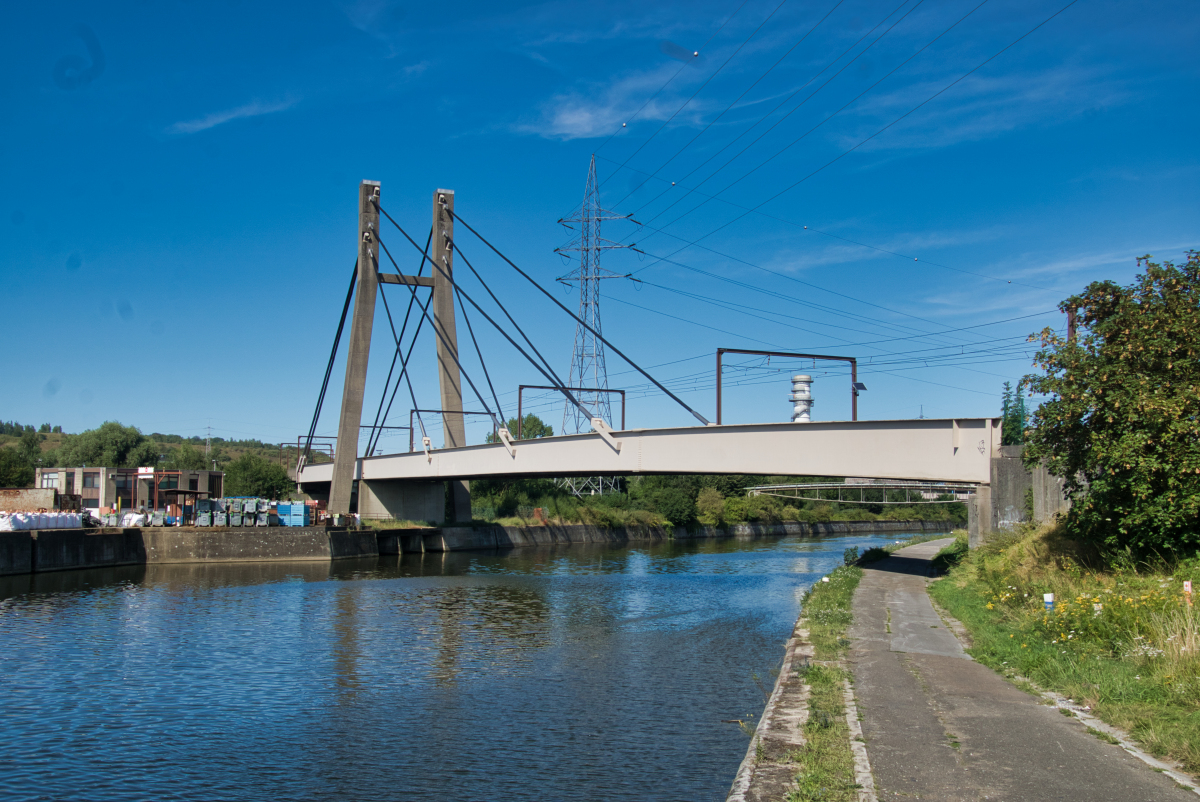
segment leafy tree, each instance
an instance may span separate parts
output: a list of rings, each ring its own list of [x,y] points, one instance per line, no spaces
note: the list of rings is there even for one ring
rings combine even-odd
[[[1153,263],[1148,256],[1137,261],[1144,270],[1129,286],[1097,281],[1059,305],[1063,311],[1075,310],[1079,332],[1069,340],[1046,328],[1034,365],[1045,373],[1026,376],[1021,385],[1050,398],[1033,414],[1033,425],[1026,434],[1025,462],[1033,466],[1044,459],[1051,473],[1063,477],[1073,502],[1065,523],[1072,535],[1113,547],[1127,547],[1140,552],[1182,551],[1200,546],[1200,416],[1200,253],[1189,250],[1185,264]]]
[[[202,452],[188,444],[183,444],[179,448],[171,450],[168,454],[165,467],[174,470],[204,470],[211,467],[211,463],[207,462]]]
[[[61,434],[62,433],[62,429],[61,425],[57,425],[53,427],[52,432],[53,433]]]
[[[41,433],[51,433],[51,425],[48,423],[44,423],[39,427],[38,432]]]
[[[697,518],[700,523],[711,526],[719,525],[722,521],[725,507],[725,500],[723,495],[713,487],[703,487],[699,492],[696,502]]]
[[[59,464],[66,466],[84,465],[95,466],[122,467],[156,466],[159,460],[159,449],[135,427],[126,427],[115,421],[107,421],[98,428],[68,436],[57,454]]]
[[[685,490],[678,487],[665,487],[654,492],[649,499],[650,511],[659,513],[674,525],[685,525],[696,519],[696,506],[694,497]]]
[[[21,455],[24,460],[31,465],[36,465],[37,461],[42,457],[41,444],[41,440],[35,432],[31,428],[25,431],[18,444],[18,448]]]
[[[8,447],[0,447],[0,487],[27,487],[33,484],[35,473],[32,463],[19,451]]]
[[[552,428],[533,413],[529,413],[522,417],[520,430],[522,439],[532,439],[553,436],[554,432]],[[518,436],[518,419],[514,417],[507,421],[506,426],[514,439]],[[489,433],[484,440],[489,443],[498,441],[496,435]]]
[[[225,494],[231,496],[254,496],[271,499],[285,498],[290,493],[294,491],[295,485],[289,477],[285,468],[252,452],[247,452],[228,464],[225,479]]]

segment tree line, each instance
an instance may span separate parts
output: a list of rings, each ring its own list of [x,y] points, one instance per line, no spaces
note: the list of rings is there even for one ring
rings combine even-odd
[[[44,437],[30,426],[22,426],[16,444],[0,446],[0,487],[27,487],[33,484],[36,467],[80,467],[85,466],[129,468],[152,467],[167,470],[222,470],[226,473],[224,491],[226,495],[239,496],[243,495],[282,498],[295,491],[295,486],[282,466],[254,451],[247,451],[231,459],[221,446],[233,444],[222,440],[207,455],[190,440],[179,439],[179,445],[171,446],[158,435],[145,436],[138,428],[110,420],[96,428],[79,433],[65,435],[57,448],[43,450]],[[233,442],[257,445],[269,449],[270,445],[255,440]]]

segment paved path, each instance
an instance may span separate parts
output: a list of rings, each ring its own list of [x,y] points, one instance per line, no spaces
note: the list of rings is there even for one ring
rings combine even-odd
[[[908,802],[912,800],[973,800],[1113,802],[1196,802],[1197,797],[1117,746],[1095,739],[1080,722],[1014,687],[995,672],[973,661],[934,611],[926,592],[931,559],[949,539],[904,548],[888,559],[869,565],[854,598],[853,643],[849,655],[869,757],[880,802]]]

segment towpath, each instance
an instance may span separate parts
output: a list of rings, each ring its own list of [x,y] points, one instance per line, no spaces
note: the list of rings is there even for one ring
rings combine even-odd
[[[961,643],[935,612],[926,591],[932,558],[949,539],[909,546],[867,567],[854,599],[849,657],[867,750],[880,802],[908,802],[912,800],[981,800],[1093,802],[1147,802],[1196,801],[1197,797],[1119,747],[1095,739],[1076,718],[1068,717],[1017,688],[964,653]]]

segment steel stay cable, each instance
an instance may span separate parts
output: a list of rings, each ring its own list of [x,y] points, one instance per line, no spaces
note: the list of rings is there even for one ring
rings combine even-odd
[[[463,261],[484,287],[488,294],[518,331],[545,366],[539,365],[497,324],[482,309],[465,291],[460,288],[444,270],[442,272],[455,290],[473,304],[480,312],[527,359],[581,411],[591,420],[592,414],[569,391],[566,384],[559,378],[550,365],[505,307],[498,299],[455,242],[451,239],[451,245],[459,254]],[[419,247],[398,223],[376,202],[376,207],[414,247]],[[446,209],[448,213],[457,218],[450,210]]]
[[[415,295],[410,297],[404,320],[399,335],[397,336],[385,293],[380,284],[380,295],[383,300],[389,323],[396,345],[394,350],[390,367],[383,389],[370,436],[369,435],[367,454],[371,453],[374,446],[378,441],[381,432],[380,415],[382,411],[397,359],[399,355],[413,305],[416,300]],[[425,262],[428,258],[428,252],[432,239],[432,227],[416,276],[421,276]],[[397,383],[401,378],[397,377]]]
[[[504,317],[509,318],[509,322],[517,331],[529,345],[529,348],[537,355],[541,362],[551,374],[554,378],[554,383],[560,388],[566,388],[566,382],[559,378],[551,365],[549,360],[542,356],[538,348],[524,331],[516,321],[516,319],[510,315],[509,311],[500,300],[484,280],[484,276],[479,275],[479,271],[475,269],[475,265],[472,264],[460,247],[458,250],[458,256],[461,256],[463,262],[472,272],[495,304],[500,307],[500,311],[504,312]]]
[[[662,164],[644,181],[636,187],[627,192],[625,196],[612,206],[616,208],[665,168],[722,118],[727,113],[747,94],[764,79],[820,26],[838,8],[846,1],[838,0],[835,4],[798,40],[747,88],[719,114],[705,125],[695,136],[675,152],[667,161]]]
[[[758,205],[764,205],[778,198],[824,170],[896,125],[988,64],[1074,5],[1078,0],[1070,2],[994,54],[894,120],[824,164],[763,201]],[[691,244],[696,244],[747,216],[751,212],[747,211],[707,233]],[[672,254],[673,256],[689,246],[685,246]],[[682,218],[676,218],[670,225]]]
[[[467,266],[494,302],[501,310],[509,321],[516,329],[553,378],[553,383],[560,388],[564,388],[568,386],[557,374],[546,358],[539,351],[536,346],[508,311],[459,247],[458,252]]]
[[[437,326],[430,321],[431,325],[437,337],[441,340],[443,345],[468,383],[487,413],[492,417],[498,427],[504,426],[492,411],[470,377],[458,358],[456,348],[452,349],[449,344],[445,336],[439,331]],[[380,246],[398,271],[401,270],[381,237],[377,236]],[[433,268],[438,270],[450,280],[444,269],[439,266],[431,259],[431,264],[433,264]],[[408,284],[407,286],[414,297],[416,294],[416,289],[415,285]],[[412,245],[419,250],[419,246],[409,236],[408,238]],[[407,238],[407,234],[401,229],[401,230]],[[462,414],[460,410],[457,414]],[[443,416],[447,413],[443,412]]]
[[[385,425],[400,385],[400,378],[404,378],[407,385],[412,403],[412,409],[416,410],[416,418],[421,429],[423,438],[428,436],[426,428],[415,397],[415,393],[407,368],[421,330],[427,317],[427,310],[432,300],[432,292],[422,307],[422,315],[417,324],[412,340],[401,364],[401,373],[389,399],[387,407],[384,411],[381,426]],[[424,253],[422,265],[427,257],[428,244]],[[432,237],[432,226],[429,243]],[[401,346],[397,343],[397,350]]]
[[[580,318],[501,252],[468,223],[455,213],[447,208],[447,212],[460,222],[490,249],[506,262],[536,288],[590,332],[598,339],[645,377],[656,384],[665,393],[705,425],[709,425],[709,421],[664,387],[652,376],[634,362],[620,350],[589,325]]]
[[[464,254],[459,250],[464,262],[488,293],[493,300],[521,335],[541,361],[557,386],[565,388],[566,384],[559,379],[548,361],[543,356],[523,330],[492,291]],[[376,202],[376,207],[414,247],[418,247],[415,242],[390,214],[384,210]],[[451,240],[451,246],[457,250],[457,243]],[[451,284],[455,287],[456,291],[460,291],[456,284],[451,280]]]
[[[473,328],[471,324],[464,305],[463,306],[461,295],[456,288],[456,295],[463,318],[467,326],[470,337],[484,372],[486,381],[493,396],[499,415],[502,420],[506,419],[496,393],[488,371],[480,348],[473,332]]]
[[[310,427],[301,459],[307,461],[327,389],[347,315],[354,292],[357,277],[358,263],[356,259],[340,320],[335,335],[330,357]]]
[[[499,333],[503,336],[540,372],[548,380],[558,386],[560,390],[567,398],[573,404],[590,419],[591,417],[591,411],[586,409],[569,391],[563,383],[553,373],[553,371],[548,372],[531,357],[512,339],[510,335],[485,312],[479,304],[474,301],[466,291],[461,289],[459,285],[455,283],[453,279],[449,274],[442,270],[442,274],[446,277],[446,279],[456,291],[476,308],[484,318],[496,328]],[[414,247],[419,247],[399,224],[385,212],[376,203],[376,208],[380,208],[380,211],[384,213],[387,217]],[[451,243],[455,249],[463,259],[470,266],[465,256],[457,245],[451,241]],[[449,214],[456,219],[460,219],[451,211],[443,205],[443,209]],[[391,259],[390,253],[384,245],[384,249],[388,254]],[[502,310],[508,315],[507,310],[501,305]],[[511,315],[508,319],[512,320]],[[475,272],[473,268],[471,272]]]

